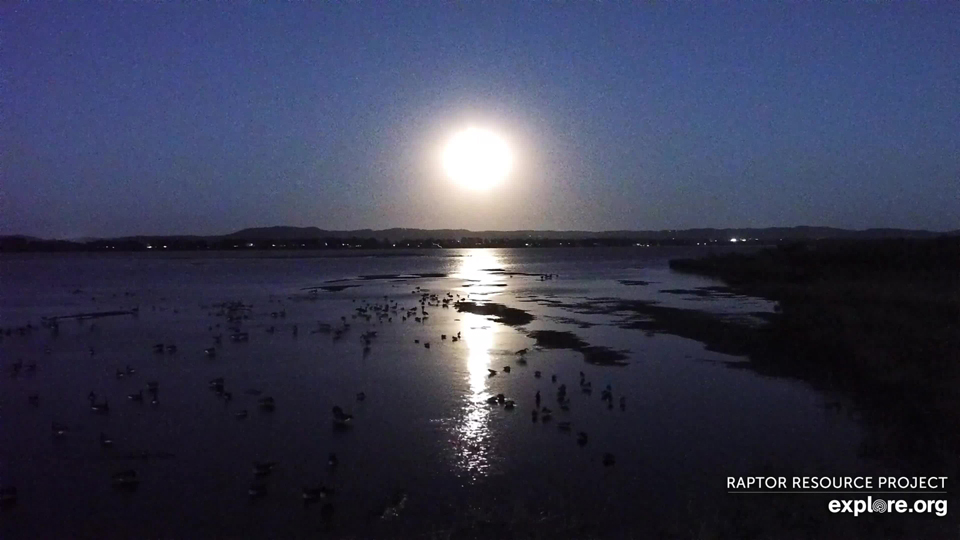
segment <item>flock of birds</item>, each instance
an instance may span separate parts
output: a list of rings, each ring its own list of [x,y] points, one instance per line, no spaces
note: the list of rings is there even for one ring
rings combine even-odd
[[[537,389],[534,398],[535,405],[531,412],[532,423],[541,422],[545,424],[551,422],[553,418],[554,411],[542,403],[541,391]],[[557,407],[564,412],[569,412],[571,400],[567,393],[567,385],[562,383],[557,387],[556,396]],[[502,405],[504,409],[510,411],[516,409],[516,402],[512,399],[507,399],[503,393],[499,393],[486,399],[486,403],[492,405]],[[593,392],[592,382],[587,380],[584,372],[579,371],[579,388],[583,394],[589,395]],[[612,391],[612,387],[609,383],[601,392],[601,401],[607,404],[608,409],[613,409],[614,397]],[[572,432],[572,421],[558,421],[557,425],[559,432]],[[589,440],[587,432],[579,431],[576,438],[578,446],[586,446]],[[605,453],[602,458],[602,464],[607,467],[615,465],[615,456],[611,453]],[[520,350],[515,353],[518,357],[517,363],[521,365],[527,365],[525,356],[530,350],[526,348]],[[621,396],[618,400],[620,411],[626,411],[626,396]],[[488,369],[489,377],[497,376],[499,372],[493,369]],[[538,379],[542,378],[541,370],[535,370],[534,377]],[[557,374],[551,374],[551,382],[556,384],[558,380]],[[511,373],[511,366],[503,366],[503,373]]]
[[[411,292],[420,297],[417,305],[407,308],[385,296],[383,302],[367,302],[356,308],[350,317],[342,316],[336,325],[319,322],[310,334],[330,334],[335,342],[351,333],[352,320],[391,322],[396,318],[423,323],[429,319],[429,308],[447,309],[468,298],[448,293],[442,297],[417,287]],[[230,341],[240,343],[250,341],[250,332],[243,329],[243,323],[251,318],[252,307],[241,302],[228,302],[212,306],[200,305],[202,309],[216,308],[209,315],[224,318]],[[301,498],[305,504],[321,503],[321,514],[325,519],[331,516],[334,508],[331,501],[334,490],[323,484],[302,487]],[[252,499],[268,495],[267,482],[278,463],[257,461],[252,464],[253,479],[247,492]],[[147,381],[145,387],[127,395],[125,400],[138,405],[150,404],[155,407],[159,405],[160,381]],[[133,491],[139,487],[141,479],[136,469],[125,469],[113,473],[111,481],[116,488]],[[543,403],[542,393],[538,389],[533,399],[535,405],[531,412],[532,422],[550,423],[555,412]],[[355,417],[338,404],[331,409],[331,419],[334,430],[350,430]],[[92,390],[86,396],[92,414],[109,415],[111,410],[108,398]],[[276,409],[276,399],[252,388],[243,393],[257,398],[257,407],[261,413],[273,413]],[[225,403],[233,400],[233,393],[227,389],[224,376],[208,380],[207,387]],[[208,326],[214,345],[204,349],[204,354],[212,359],[223,342],[223,334],[219,332],[221,324]],[[7,507],[17,504],[18,496],[16,486],[0,486],[0,506]],[[571,402],[566,384],[560,383],[556,391],[556,405],[560,411],[569,411]],[[18,360],[10,366],[10,376],[37,372],[37,363]],[[517,402],[501,393],[487,399],[488,404],[514,411]],[[29,324],[23,327],[0,331],[0,336],[27,336],[40,328]],[[377,331],[367,330],[360,335],[364,355],[370,354]],[[68,425],[54,421],[51,425],[53,438],[68,437],[71,430]],[[177,353],[177,346],[169,343],[157,343],[152,346],[153,352],[159,355]],[[127,365],[114,371],[117,380],[134,377],[138,370]],[[607,385],[601,392],[601,399],[610,410],[615,407],[611,385]],[[578,387],[584,395],[592,395],[592,384],[581,370]],[[405,499],[405,495],[395,495],[383,515],[394,514]],[[114,448],[114,439],[105,432],[99,432],[99,445],[105,449]],[[515,352],[517,365],[526,366],[529,348]],[[458,331],[453,335],[440,334],[441,341],[457,342],[463,339]],[[576,439],[577,445],[588,445],[589,437],[585,431],[578,431]],[[337,455],[330,452],[326,463],[331,470],[340,464]],[[568,421],[557,421],[557,428],[563,432],[572,432],[572,424]],[[601,462],[608,467],[615,464],[614,454],[605,453]],[[37,408],[41,402],[39,394],[30,394],[27,402]],[[250,414],[246,408],[233,413],[238,420],[245,420]],[[269,313],[272,319],[286,318],[285,309]],[[42,325],[55,332],[59,332],[59,326],[54,322]],[[354,395],[359,403],[366,399],[366,393],[361,391]],[[626,397],[619,397],[620,411],[626,411]],[[295,337],[300,332],[297,324],[288,327]],[[276,324],[266,327],[268,334],[277,332]],[[502,373],[511,374],[511,365],[502,367]],[[501,371],[489,369],[489,377],[497,376]],[[541,379],[542,371],[536,370],[533,377]],[[431,342],[423,340],[422,345],[429,350]],[[553,373],[551,383],[558,384],[558,377]],[[141,457],[152,457],[145,451]],[[90,347],[91,356],[97,353]]]

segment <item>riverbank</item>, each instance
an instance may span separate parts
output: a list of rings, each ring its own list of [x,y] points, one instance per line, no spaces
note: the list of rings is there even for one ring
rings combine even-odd
[[[733,291],[777,301],[777,312],[763,331],[739,341],[743,351],[750,355],[752,369],[773,375],[800,377],[828,392],[851,395],[865,421],[879,427],[862,450],[865,455],[895,459],[907,466],[922,466],[955,476],[960,438],[955,428],[960,422],[960,330],[960,238],[950,237],[931,240],[828,241],[768,248],[751,254],[729,254],[696,259],[679,259],[669,262],[673,270],[718,278],[728,283]]]

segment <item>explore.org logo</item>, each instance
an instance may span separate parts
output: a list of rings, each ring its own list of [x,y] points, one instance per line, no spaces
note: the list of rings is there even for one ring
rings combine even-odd
[[[865,513],[932,513],[939,517],[947,515],[947,500],[943,499],[937,500],[927,500],[919,499],[911,503],[905,500],[894,500],[874,499],[869,495],[865,500],[861,499],[855,500],[831,500],[828,504],[828,510],[833,513],[852,513],[855,517]]]
[[[865,514],[895,513],[899,514],[926,513],[940,517],[947,516],[946,484],[947,476],[921,477],[809,477],[756,476],[752,477],[727,477],[728,494],[847,494],[861,496],[850,498],[834,498],[827,503],[828,511],[835,514],[849,513],[855,517]],[[916,500],[877,498],[873,496],[882,494],[902,496],[909,495]],[[937,494],[941,497],[929,497]]]

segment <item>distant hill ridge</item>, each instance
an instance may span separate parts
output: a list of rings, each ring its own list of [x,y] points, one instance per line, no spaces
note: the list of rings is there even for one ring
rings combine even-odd
[[[765,240],[794,239],[801,240],[831,238],[922,238],[960,234],[960,230],[945,233],[923,230],[880,228],[861,230],[809,226],[758,228],[704,228],[669,230],[619,230],[607,231],[553,230],[473,231],[465,229],[436,229],[394,228],[378,230],[364,229],[339,231],[308,227],[272,226],[274,227],[247,228],[223,236],[227,238],[259,240],[282,240],[320,238],[372,238],[396,241],[404,240],[477,238],[486,239],[519,239],[526,238],[549,239],[592,239],[645,238],[653,240],[677,239],[682,240],[746,238]]]
[[[689,229],[592,231],[572,230],[519,230],[505,231],[489,230],[396,228],[382,229],[328,230],[314,227],[272,226],[268,227],[247,228],[223,235],[143,235],[107,238],[89,238],[69,240],[77,243],[110,241],[116,242],[185,241],[239,241],[345,239],[375,239],[379,241],[459,240],[463,238],[486,240],[517,240],[530,239],[553,240],[619,240],[630,239],[660,241],[699,241],[706,240],[753,239],[761,241],[837,239],[929,238],[960,235],[960,229],[946,232],[889,228],[874,228],[862,230],[809,226],[754,228],[695,228]],[[23,235],[0,236],[3,243],[69,242],[61,239],[45,239]]]

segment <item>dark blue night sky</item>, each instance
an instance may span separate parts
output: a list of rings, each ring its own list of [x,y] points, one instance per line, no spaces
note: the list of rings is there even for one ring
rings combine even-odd
[[[340,6],[317,4],[35,2],[2,7],[0,232],[63,238],[136,234],[218,234],[249,226],[294,225],[335,229],[403,227],[495,229],[641,229],[809,225],[951,229],[960,228],[960,2],[813,2],[794,5],[763,3],[636,2],[418,4],[369,2]],[[436,158],[448,134],[472,121],[493,128],[513,146],[518,164],[508,183],[485,193],[466,191],[445,178]]]

